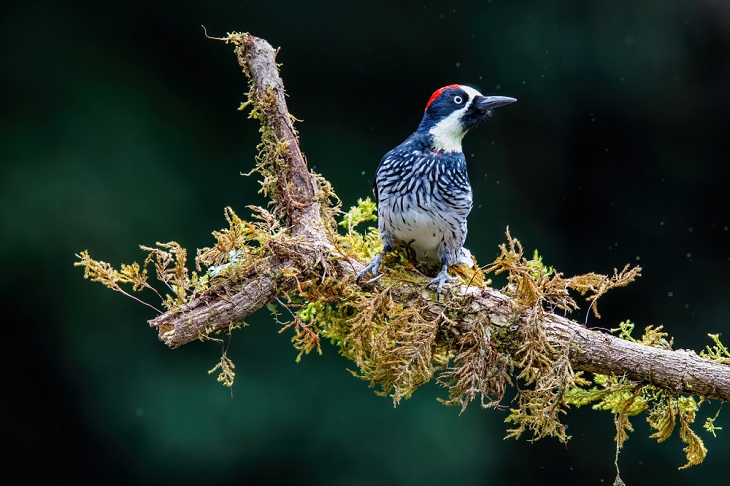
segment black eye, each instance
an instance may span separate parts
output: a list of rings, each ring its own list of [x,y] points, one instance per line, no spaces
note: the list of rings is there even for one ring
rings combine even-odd
[[[457,95],[453,97],[453,102],[456,104],[462,104],[464,100],[463,99],[461,96]]]

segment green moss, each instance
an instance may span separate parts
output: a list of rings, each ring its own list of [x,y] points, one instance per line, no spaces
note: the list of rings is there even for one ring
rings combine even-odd
[[[718,334],[708,334],[714,343],[714,345],[705,347],[707,348],[700,352],[700,356],[705,359],[723,364],[730,364],[730,352],[725,345],[721,342]]]
[[[691,428],[702,401],[698,402],[693,396],[676,396],[650,385],[642,385],[622,377],[609,376],[597,374],[593,376],[593,387],[576,387],[566,392],[564,399],[567,404],[577,406],[592,404],[592,409],[612,412],[615,418],[617,453],[623,446],[633,428],[628,418],[646,412],[646,420],[653,431],[650,437],[662,442],[669,438],[678,424],[680,438],[685,444],[684,450],[687,462],[679,469],[684,469],[701,463],[708,452],[702,440]],[[634,338],[631,334],[635,326],[629,321],[624,321],[614,330],[621,338],[651,346],[671,349],[671,340],[667,340],[667,334],[661,331],[661,327],[648,326],[640,338]],[[704,427],[714,435],[714,419],[708,419]]]

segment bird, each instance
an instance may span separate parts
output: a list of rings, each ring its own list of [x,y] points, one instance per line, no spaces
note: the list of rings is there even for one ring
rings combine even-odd
[[[384,155],[376,171],[373,189],[378,215],[378,228],[383,248],[357,276],[357,283],[369,272],[376,277],[384,255],[395,249],[396,240],[411,246],[419,260],[433,260],[441,265],[440,271],[426,286],[437,286],[437,292],[442,294],[444,283],[457,279],[448,275],[448,268],[458,263],[473,265],[470,252],[463,247],[467,233],[467,218],[474,203],[461,141],[467,132],[481,122],[491,117],[494,108],[516,102],[515,98],[503,96],[485,96],[472,87],[452,83],[435,91],[429,99],[419,126],[405,141]]]

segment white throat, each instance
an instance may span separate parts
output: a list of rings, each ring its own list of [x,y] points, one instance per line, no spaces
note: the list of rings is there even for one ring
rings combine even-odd
[[[464,113],[468,106],[452,113],[432,127],[429,132],[433,137],[433,145],[436,149],[449,152],[462,152],[462,140],[466,132],[463,128],[460,122],[460,118]]]

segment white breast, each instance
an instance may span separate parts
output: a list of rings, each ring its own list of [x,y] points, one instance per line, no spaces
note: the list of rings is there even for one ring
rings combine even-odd
[[[443,224],[431,212],[424,212],[420,208],[412,208],[397,215],[391,223],[391,229],[394,237],[406,243],[410,243],[411,248],[414,250],[418,259],[428,258],[438,261],[438,252],[439,246],[444,237],[443,233],[439,228],[443,228]]]

